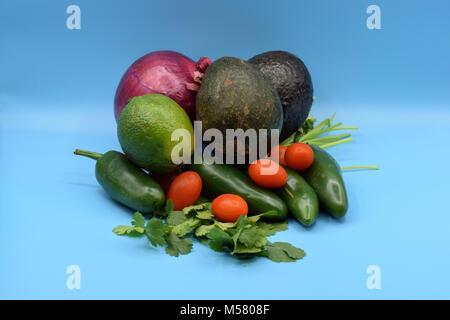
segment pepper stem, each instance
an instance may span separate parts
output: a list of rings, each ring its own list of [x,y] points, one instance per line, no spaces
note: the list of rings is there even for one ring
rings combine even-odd
[[[101,156],[102,158],[103,154],[95,152],[87,151],[76,149],[74,152],[75,155],[79,155],[91,158],[91,159],[98,160]]]

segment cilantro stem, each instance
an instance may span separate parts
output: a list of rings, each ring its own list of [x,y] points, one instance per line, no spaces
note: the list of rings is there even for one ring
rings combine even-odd
[[[359,128],[355,126],[345,126],[337,128],[334,128],[333,132],[335,130],[358,130]]]
[[[301,137],[302,139],[302,141],[308,139],[315,137],[319,135],[325,131],[334,126],[330,126],[331,124],[331,118],[328,118],[323,121],[318,125],[315,127],[310,131]],[[328,127],[328,129],[324,129],[327,125]],[[343,123],[340,123],[336,125],[340,125]]]
[[[312,133],[313,131],[313,130],[309,132],[305,135],[299,138],[298,141],[298,142],[302,142],[308,139],[310,139],[322,134],[332,131],[337,130],[339,130],[336,128],[343,124],[341,122],[324,129],[317,132]]]
[[[318,145],[322,148],[322,149],[334,146],[351,141],[354,139],[351,136],[350,138],[344,139],[337,141],[329,143],[321,144]]]
[[[367,166],[363,165],[361,166],[351,166],[341,167],[341,170],[345,170],[358,169],[366,169],[379,170],[379,167],[377,166]]]
[[[299,132],[299,130],[296,131],[287,138],[280,143],[280,145],[287,146],[288,146],[295,142],[294,141],[296,137]]]
[[[103,154],[95,152],[88,151],[77,149],[74,152],[75,155],[79,155],[91,158],[91,159],[98,160],[101,156],[102,158]]]
[[[302,131],[298,130],[282,142],[280,144],[287,147],[296,142],[300,142],[313,144],[317,145],[322,148],[326,148],[348,142],[353,140],[350,133],[320,137],[317,136],[333,131],[340,130],[356,130],[359,128],[355,126],[341,126],[342,122],[337,123],[332,125],[333,120],[335,115],[335,113],[329,118],[327,118],[321,122],[311,130],[305,134],[302,135]],[[348,139],[341,139],[346,138]]]
[[[308,143],[314,143],[325,142],[323,141],[329,142],[336,141],[342,138],[345,138],[351,136],[351,134],[349,133],[345,133],[347,134],[334,135],[316,138],[311,139],[303,140],[303,142]]]

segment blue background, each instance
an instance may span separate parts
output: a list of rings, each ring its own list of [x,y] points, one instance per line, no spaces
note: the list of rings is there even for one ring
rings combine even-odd
[[[2,1],[0,9],[0,299],[59,299],[298,299],[450,299],[450,212],[449,198],[450,78],[450,1],[355,1],[275,1],[271,0],[233,1]],[[323,213],[313,228],[307,229],[291,219],[288,231],[277,234],[272,240],[287,241],[304,249],[308,257],[295,263],[277,264],[265,259],[242,261],[214,252],[195,240],[192,254],[175,258],[149,246],[145,239],[127,239],[115,236],[111,231],[116,225],[129,223],[131,212],[110,200],[95,181],[93,161],[73,156],[75,147],[101,152],[120,148],[116,136],[113,109],[114,92],[123,73],[134,60],[149,52],[164,49],[176,50],[196,60],[201,56],[209,56],[214,60],[225,55],[247,58],[268,50],[288,50],[302,58],[312,74],[316,99],[311,113],[320,119],[337,112],[336,120],[361,127],[354,134],[355,141],[329,150],[342,165],[380,165],[380,171],[345,172],[351,208],[344,220],[338,222]],[[68,30],[66,9],[71,3],[81,7],[81,30]],[[366,9],[371,3],[381,7],[381,30],[368,30]],[[81,290],[69,290],[66,286],[68,265],[79,265],[81,269]],[[368,265],[378,265],[381,270],[381,290],[369,290],[366,286]]]

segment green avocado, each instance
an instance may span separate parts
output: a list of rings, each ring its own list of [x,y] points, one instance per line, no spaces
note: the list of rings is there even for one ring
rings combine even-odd
[[[311,108],[313,100],[313,87],[311,77],[309,72],[303,61],[293,54],[282,51],[270,51],[255,56],[248,61],[257,66],[271,81],[277,91],[283,107],[284,117],[283,128],[280,136],[280,140],[284,140],[300,127],[307,118]]]
[[[199,91],[196,98],[196,119],[202,121],[203,132],[212,128],[220,130],[225,137],[226,129],[241,129],[246,130],[252,128],[257,130],[262,129],[268,129],[266,133],[270,134],[270,129],[282,130],[283,114],[281,102],[275,89],[268,78],[255,66],[239,58],[223,57],[211,64],[206,71]],[[248,140],[246,144],[246,154],[248,154]]]

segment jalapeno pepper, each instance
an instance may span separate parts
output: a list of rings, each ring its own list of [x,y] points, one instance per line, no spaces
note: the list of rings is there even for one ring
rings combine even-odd
[[[249,211],[254,214],[266,213],[261,218],[274,221],[286,219],[287,213],[287,208],[282,199],[272,192],[258,186],[250,179],[250,177],[235,167],[224,164],[209,164],[203,163],[201,164],[189,164],[186,169],[197,172],[201,176],[203,183],[203,194],[207,197],[211,199],[223,194],[229,193],[241,196],[247,203],[249,207]]]
[[[96,178],[99,183],[111,198],[129,207],[142,213],[154,213],[164,205],[165,201],[165,196],[161,187],[147,174],[128,160],[123,153],[115,151],[109,151],[104,154],[93,152],[80,150],[76,149],[74,154],[88,157],[97,160],[95,172]]]
[[[286,167],[285,168],[287,175],[287,181],[285,185],[277,190],[276,193],[280,196],[287,206],[290,213],[305,226],[311,226],[315,221],[319,213],[319,203],[317,195],[313,189],[300,174],[293,170]]]
[[[346,190],[339,165],[331,155],[323,149],[314,145],[310,145],[314,152],[314,163],[306,170],[302,174],[305,179],[314,190],[318,196],[320,205],[323,209],[335,217],[340,218],[344,216],[348,209],[348,202]]]

